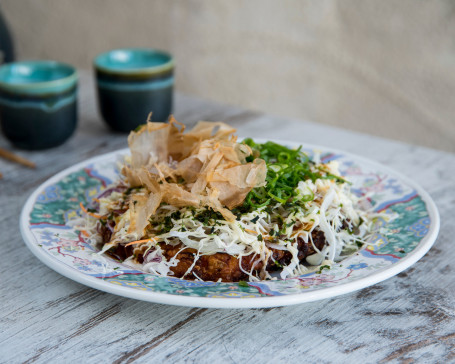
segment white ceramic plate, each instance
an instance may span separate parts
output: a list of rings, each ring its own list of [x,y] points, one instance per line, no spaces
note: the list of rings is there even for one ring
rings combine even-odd
[[[340,170],[352,183],[356,194],[369,194],[374,210],[385,212],[385,218],[378,221],[387,233],[375,234],[364,249],[321,273],[312,273],[284,280],[255,282],[249,282],[247,288],[234,283],[198,282],[169,277],[162,277],[134,270],[100,253],[86,242],[80,232],[68,225],[68,221],[80,213],[79,202],[86,204],[119,175],[116,164],[119,156],[127,154],[127,149],[93,158],[75,165],[59,173],[38,187],[28,199],[22,211],[20,224],[21,232],[27,246],[42,262],[62,275],[90,287],[121,296],[152,302],[185,306],[225,308],[253,308],[283,306],[329,298],[364,288],[396,275],[418,261],[430,248],[436,239],[439,229],[439,215],[434,203],[427,193],[414,182],[387,167],[354,155],[327,148],[304,144],[302,148],[310,154],[315,150],[322,152],[322,161],[337,160],[340,164]],[[290,146],[299,146],[295,143],[279,141],[279,143]],[[388,219],[391,215],[399,216],[394,219]]]

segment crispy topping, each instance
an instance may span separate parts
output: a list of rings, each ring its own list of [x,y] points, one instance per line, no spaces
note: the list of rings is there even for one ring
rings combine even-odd
[[[179,123],[172,117],[169,123],[154,123],[148,122],[137,130],[130,133],[128,141],[131,152],[131,163],[123,167],[122,173],[130,186],[143,186],[147,189],[144,195],[130,202],[130,215],[131,223],[127,233],[135,233],[139,237],[143,233],[148,221],[162,202],[177,207],[209,207],[218,212],[228,221],[234,221],[235,217],[230,210],[243,203],[245,197],[253,188],[264,186],[267,171],[265,162],[259,158],[249,163],[245,160],[253,153],[248,145],[238,143],[233,135],[236,130],[223,122],[199,122],[189,133],[183,134],[184,127],[178,128]]]

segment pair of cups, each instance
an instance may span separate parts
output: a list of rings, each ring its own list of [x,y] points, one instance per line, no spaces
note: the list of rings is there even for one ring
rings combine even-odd
[[[54,61],[27,61],[6,64],[0,67],[0,123],[4,134],[15,146],[25,149],[44,149],[63,144],[73,133],[77,124],[77,91],[78,75],[76,69],[70,65]],[[96,74],[99,109],[104,120],[113,130],[127,132],[144,123],[149,113],[152,112],[152,121],[165,121],[171,112],[174,79],[173,75],[174,63],[171,54],[151,49],[118,49],[101,54],[94,59],[94,66]]]

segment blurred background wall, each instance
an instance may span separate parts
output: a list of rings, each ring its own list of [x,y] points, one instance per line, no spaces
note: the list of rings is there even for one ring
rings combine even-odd
[[[1,8],[15,40],[17,59],[46,58],[64,61],[91,70],[91,61],[97,53],[117,47],[154,47],[167,50],[175,55],[177,63],[176,75],[177,90],[198,96],[284,116],[310,120],[455,152],[455,1],[378,0],[318,1],[266,0],[155,0],[2,0]],[[324,144],[323,136],[315,134],[315,143]]]

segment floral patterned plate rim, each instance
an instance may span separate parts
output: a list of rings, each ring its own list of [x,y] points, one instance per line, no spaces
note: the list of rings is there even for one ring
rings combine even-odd
[[[430,249],[437,237],[440,223],[437,208],[429,195],[413,181],[388,167],[356,155],[329,148],[292,142],[276,141],[294,148],[300,145],[310,154],[318,151],[322,162],[338,160],[342,174],[352,181],[354,194],[367,194],[375,211],[384,212],[384,217],[377,222],[384,228],[371,237],[368,244],[362,250],[327,269],[284,280],[253,282],[247,284],[189,281],[171,277],[162,277],[139,271],[103,255],[98,254],[98,250],[85,241],[82,234],[67,223],[80,213],[79,202],[87,203],[118,176],[117,160],[128,152],[128,148],[95,157],[74,165],[55,175],[38,187],[27,200],[21,213],[20,228],[24,241],[33,254],[53,270],[73,280],[90,287],[121,296],[157,303],[197,307],[230,308],[254,308],[283,306],[329,298],[364,288],[394,276],[415,263]]]

